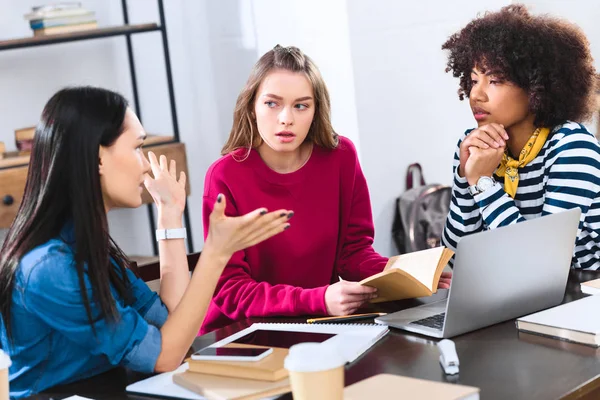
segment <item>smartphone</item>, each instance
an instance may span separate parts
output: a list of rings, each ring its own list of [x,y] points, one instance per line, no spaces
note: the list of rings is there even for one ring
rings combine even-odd
[[[273,348],[245,348],[223,347],[207,347],[192,354],[192,360],[233,361],[259,361],[273,352]]]

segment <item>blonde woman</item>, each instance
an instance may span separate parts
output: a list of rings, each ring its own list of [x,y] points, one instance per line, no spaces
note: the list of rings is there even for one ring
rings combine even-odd
[[[207,332],[243,318],[252,317],[308,315],[349,315],[377,295],[376,289],[359,285],[357,281],[382,271],[388,260],[375,252],[372,247],[374,231],[368,188],[353,143],[333,130],[330,118],[330,101],[327,88],[315,63],[298,48],[277,46],[259,59],[237,100],[231,133],[222,151],[223,156],[210,167],[206,176],[203,203],[203,214],[205,233],[209,227],[209,219],[217,194],[223,193],[227,201],[226,214],[230,216],[242,215],[260,204],[268,208],[294,210],[286,216],[294,219],[294,227],[275,237],[233,255],[220,278],[202,330]],[[439,287],[447,287],[449,278],[445,275]]]

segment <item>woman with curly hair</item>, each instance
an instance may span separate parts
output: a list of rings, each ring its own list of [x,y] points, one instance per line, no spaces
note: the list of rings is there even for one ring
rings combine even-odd
[[[600,147],[597,140],[580,122],[586,120],[593,111],[595,90],[598,81],[586,36],[575,26],[557,18],[530,15],[523,5],[512,5],[477,18],[449,38],[442,48],[449,51],[447,70],[460,79],[459,98],[467,97],[478,127],[466,131],[459,141],[454,158],[454,177],[452,201],[442,240],[447,247],[455,249],[460,239],[466,235],[515,223],[579,206],[582,212],[572,263],[573,268],[600,269]]]

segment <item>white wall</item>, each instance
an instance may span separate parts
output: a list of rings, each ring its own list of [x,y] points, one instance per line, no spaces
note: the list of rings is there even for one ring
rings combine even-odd
[[[562,18],[574,23],[580,27],[586,35],[590,43],[590,47],[593,58],[594,57],[596,69],[600,71],[600,5],[596,2],[588,0],[524,0],[520,1],[513,1],[513,3],[522,3],[526,5],[533,14],[548,14]]]
[[[499,8],[509,3],[504,0],[488,0],[474,3],[468,0],[405,2],[386,0],[371,2],[348,0],[348,11],[362,157],[361,161],[369,185],[375,223],[375,249],[383,255],[397,254],[390,233],[396,197],[404,191],[406,166],[414,162],[421,162],[427,183],[451,184],[452,157],[458,139],[463,132],[475,124],[466,102],[460,102],[457,97],[458,81],[445,73],[446,55],[440,47],[450,35],[461,28],[480,11]]]
[[[580,27],[589,40],[591,52],[595,62],[596,71],[600,71],[600,5],[596,2],[588,0],[524,0],[520,2],[528,6],[529,10],[533,13],[538,14],[548,14],[564,18]],[[598,137],[600,133],[599,130],[598,112],[596,112],[593,120],[585,124],[588,129]],[[516,3],[519,1],[512,1]]]
[[[347,5],[345,0],[307,0],[300,2],[293,2],[274,0],[256,0],[252,1],[256,43],[259,56],[263,54],[279,43],[283,46],[294,45],[298,47],[315,61],[321,72],[330,92],[332,108],[332,123],[336,131],[352,140],[361,153],[355,96],[355,84],[350,43]]]

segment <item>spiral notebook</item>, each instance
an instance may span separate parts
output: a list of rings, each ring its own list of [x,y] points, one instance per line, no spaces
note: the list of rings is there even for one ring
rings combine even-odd
[[[347,362],[353,362],[389,332],[388,326],[373,324],[316,324],[290,323],[254,323],[249,327],[218,342],[214,343],[211,347],[220,347],[233,342],[275,347],[289,347],[294,344],[309,341],[322,343],[323,345],[335,347],[345,358]]]

